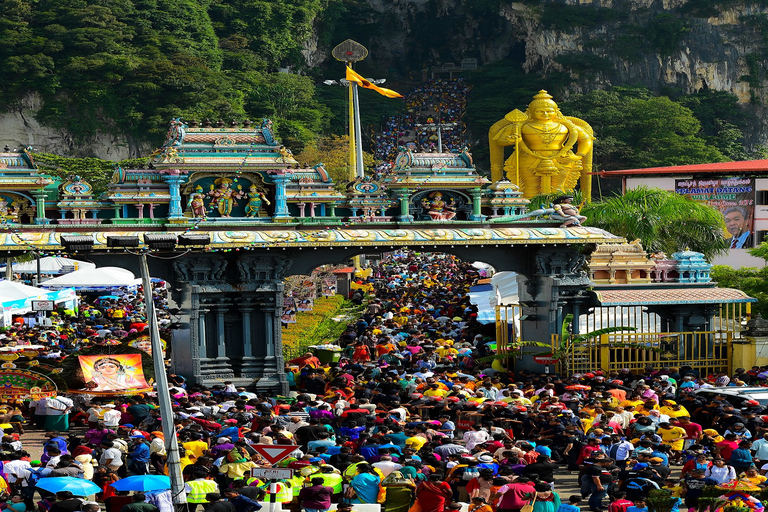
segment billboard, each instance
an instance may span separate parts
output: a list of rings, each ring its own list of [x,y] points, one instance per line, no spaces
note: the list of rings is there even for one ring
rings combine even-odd
[[[121,354],[119,355],[100,355],[78,356],[79,364],[82,371],[88,392],[103,393],[110,393],[114,392],[123,393],[140,390],[144,391],[150,389],[144,377],[142,366],[142,356],[138,354]]]
[[[716,208],[722,213],[726,229],[724,236],[728,238],[731,248],[750,248],[754,246],[754,241],[755,183],[753,178],[742,178],[733,177],[727,178],[675,179],[675,189],[677,193]]]

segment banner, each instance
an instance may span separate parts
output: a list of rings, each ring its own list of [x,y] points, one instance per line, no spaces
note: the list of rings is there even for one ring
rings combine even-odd
[[[675,189],[678,194],[685,195],[698,202],[704,203],[717,209],[722,213],[726,227],[724,235],[729,241],[731,248],[750,248],[754,246],[753,230],[755,207],[755,183],[753,178],[732,178],[716,178],[675,180]]]
[[[122,354],[118,355],[102,355],[78,356],[79,363],[82,370],[88,393],[99,392],[116,392],[115,394],[133,391],[142,391],[151,390],[144,377],[142,367],[142,356],[138,354]]]
[[[297,309],[295,300],[291,297],[284,297],[283,312],[281,319],[282,323],[288,324],[291,323],[296,323],[296,315]]]
[[[327,297],[336,295],[337,291],[337,277],[331,277],[329,278],[324,278],[322,288],[322,295]]]

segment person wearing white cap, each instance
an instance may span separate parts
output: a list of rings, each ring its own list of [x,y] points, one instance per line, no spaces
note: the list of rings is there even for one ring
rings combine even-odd
[[[106,427],[114,429],[118,427],[123,414],[118,410],[114,404],[104,404],[105,411],[103,415],[103,420]]]

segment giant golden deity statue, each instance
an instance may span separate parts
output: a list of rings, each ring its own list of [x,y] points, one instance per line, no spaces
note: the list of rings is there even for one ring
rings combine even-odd
[[[572,191],[579,182],[583,197],[588,202],[591,198],[591,181],[593,146],[593,130],[589,124],[580,119],[563,115],[547,91],[542,90],[534,96],[525,113],[515,109],[491,127],[489,134],[492,180],[496,182],[504,178],[504,172],[508,180],[518,185],[525,198],[531,198],[541,193],[564,192]],[[504,161],[504,150],[505,146],[514,146],[514,153]]]

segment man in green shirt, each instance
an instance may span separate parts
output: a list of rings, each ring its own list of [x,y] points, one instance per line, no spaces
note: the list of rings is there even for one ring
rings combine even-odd
[[[144,493],[138,492],[132,496],[132,503],[125,505],[121,508],[120,512],[159,512],[158,507],[149,503],[144,503],[145,497]]]

